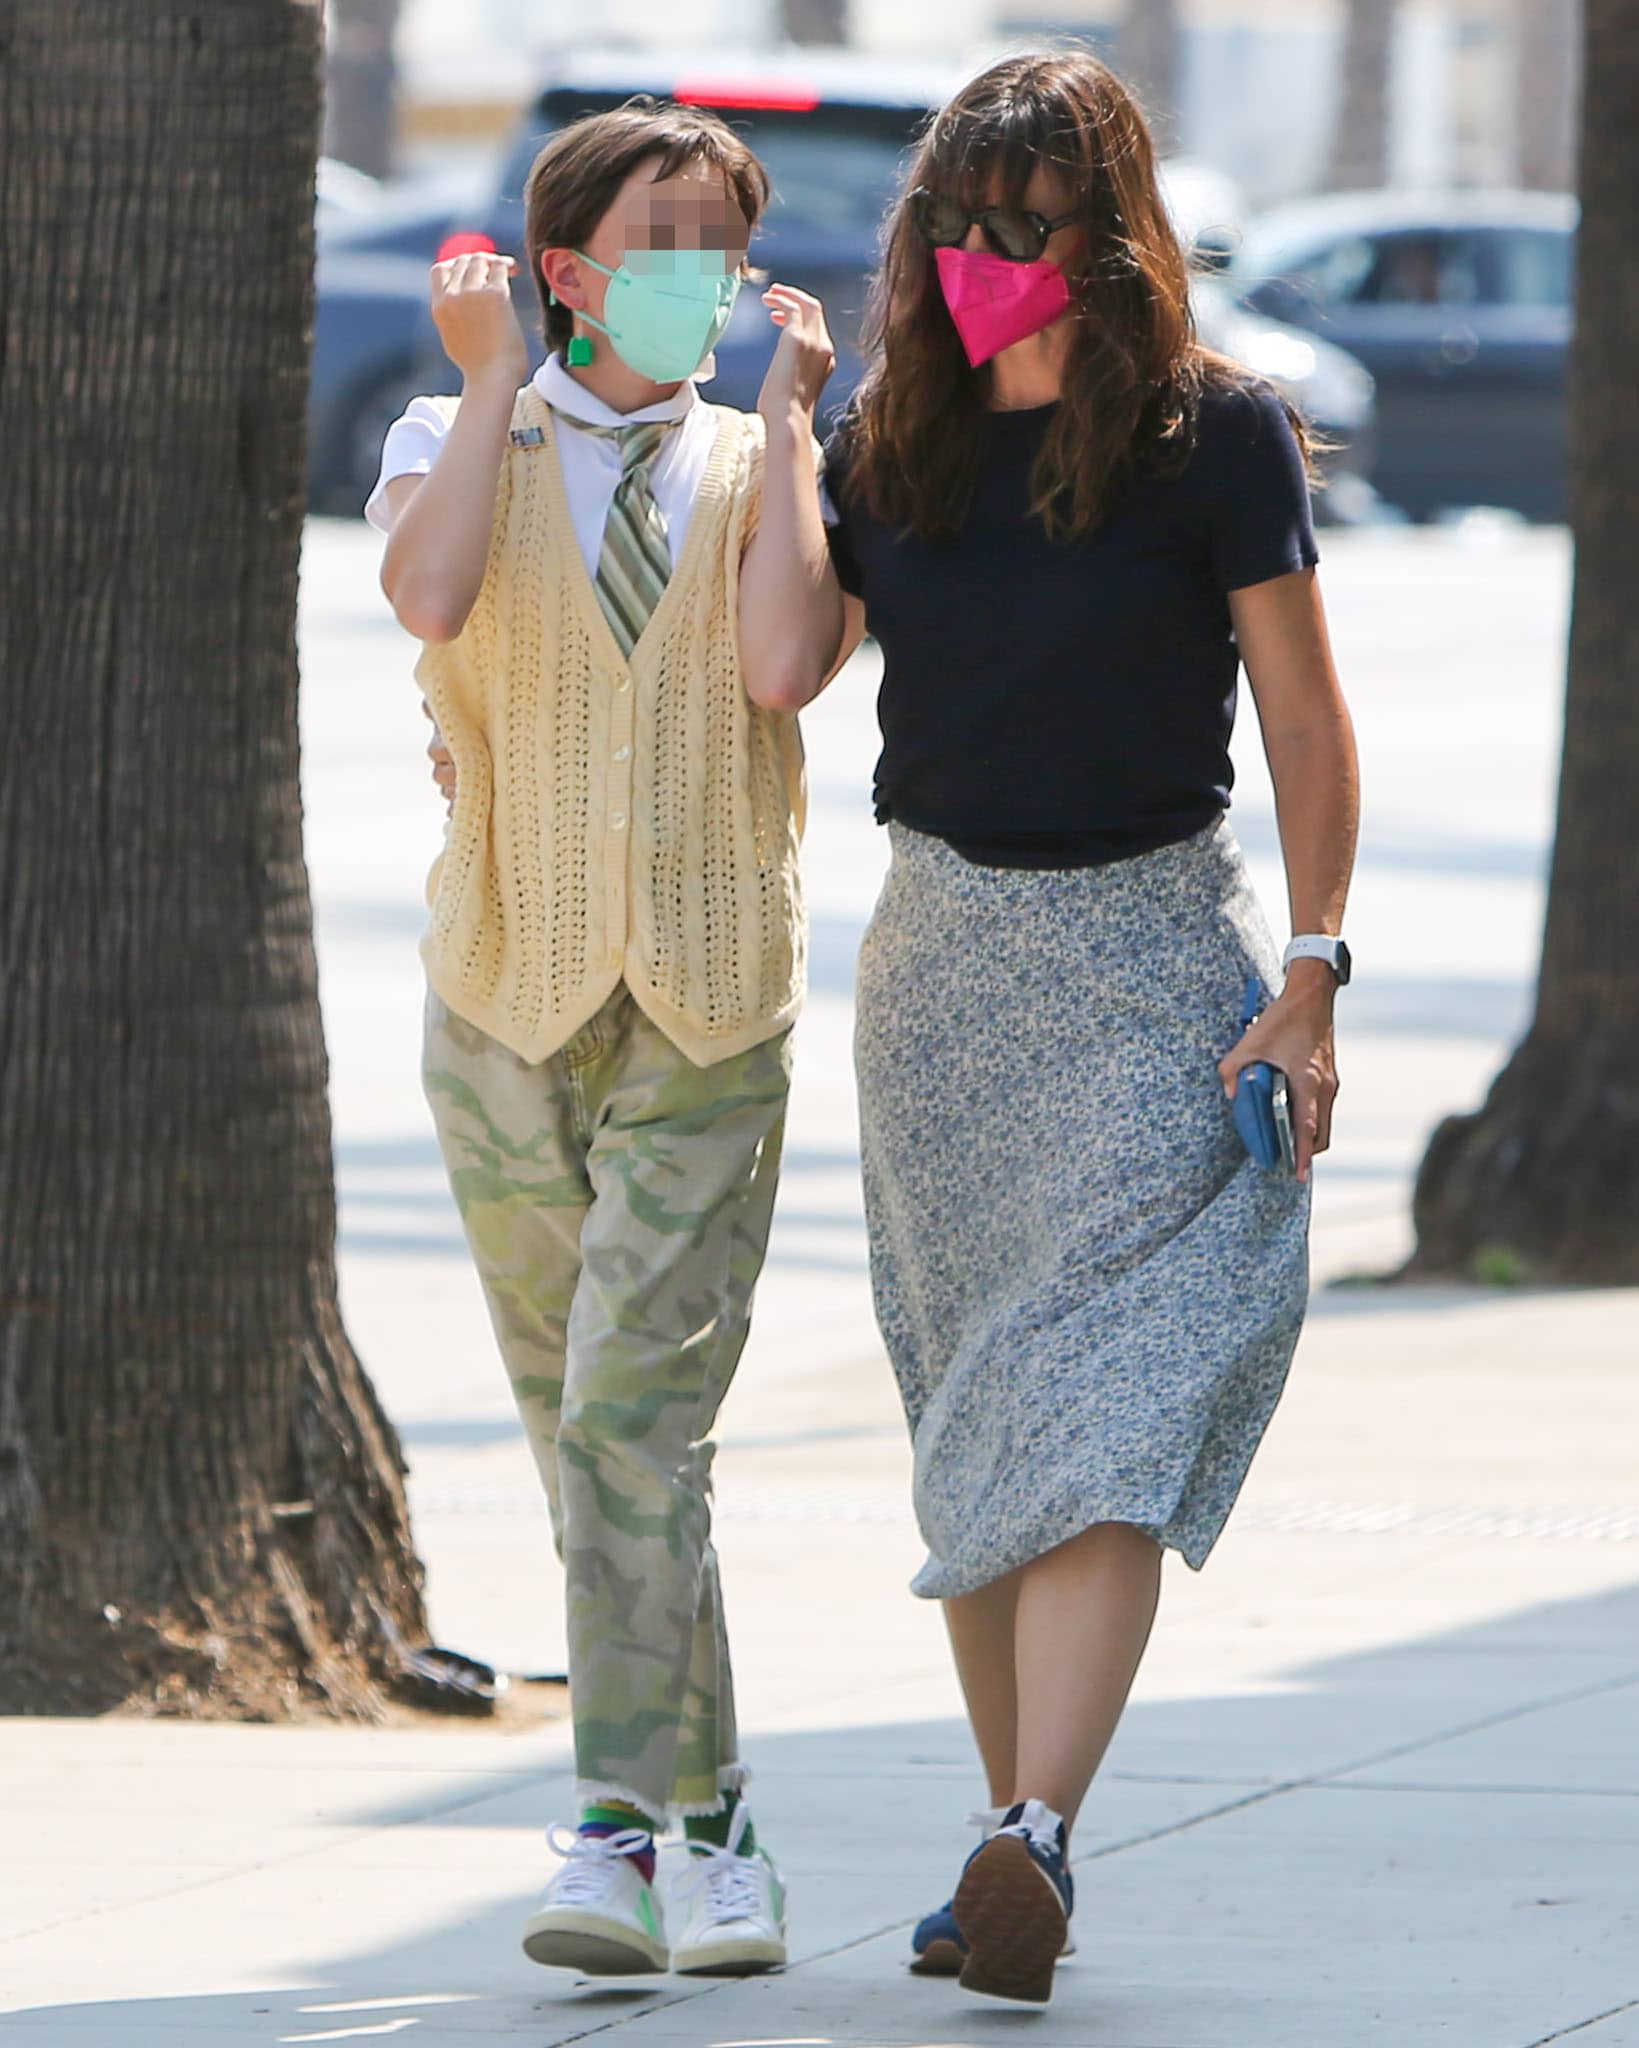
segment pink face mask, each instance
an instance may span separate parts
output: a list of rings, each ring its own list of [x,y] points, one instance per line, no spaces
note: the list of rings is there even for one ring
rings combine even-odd
[[[935,259],[943,294],[971,366],[976,368],[1003,350],[1053,324],[1070,307],[1072,297],[1062,269],[1045,257],[1032,262],[1015,262],[986,251],[939,246]]]

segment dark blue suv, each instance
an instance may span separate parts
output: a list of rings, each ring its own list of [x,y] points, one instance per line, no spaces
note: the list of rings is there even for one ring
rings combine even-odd
[[[510,150],[487,216],[470,224],[521,261],[515,292],[525,329],[539,349],[539,304],[524,256],[524,184],[539,149],[553,131],[584,115],[616,109],[638,94],[711,108],[736,128],[769,169],[774,198],[749,252],[754,266],[823,300],[839,365],[827,395],[828,408],[840,408],[859,375],[858,340],[868,282],[877,261],[879,232],[907,150],[938,101],[941,80],[892,77],[855,58],[761,60],[754,70],[642,68],[642,60],[626,53],[605,63],[583,60],[571,78],[552,81],[540,95]],[[756,290],[744,292],[719,347],[711,398],[736,407],[753,408],[778,335]],[[452,390],[459,385],[427,319],[423,320],[421,359],[432,381],[422,388]]]
[[[746,60],[730,69],[703,61],[697,70],[655,64],[630,51],[614,58],[574,60],[540,92],[510,146],[488,207],[443,225],[482,233],[520,262],[515,294],[526,334],[541,349],[538,299],[524,263],[524,184],[538,150],[553,131],[586,114],[614,109],[640,93],[710,107],[742,133],[770,170],[775,198],[749,253],[755,266],[822,299],[838,353],[838,370],[826,397],[832,410],[844,403],[859,375],[858,337],[880,229],[907,148],[953,81],[928,68],[891,69],[844,52]],[[318,510],[357,511],[373,482],[383,433],[411,393],[459,389],[427,312],[427,265],[436,250],[408,253],[339,239],[321,246],[310,446],[310,496]],[[755,289],[743,293],[718,351],[713,400],[750,409],[778,336]]]

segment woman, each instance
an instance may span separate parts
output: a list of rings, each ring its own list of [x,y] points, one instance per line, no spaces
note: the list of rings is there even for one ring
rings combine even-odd
[[[1069,1931],[1068,1833],[1122,1712],[1151,1628],[1165,1548],[1199,1568],[1222,1528],[1281,1390],[1304,1312],[1310,1163],[1331,1139],[1333,997],[1349,966],[1339,937],[1357,824],[1356,760],[1316,587],[1302,432],[1271,389],[1197,345],[1185,263],[1159,194],[1151,140],[1135,102],[1090,53],[1010,58],[972,83],[931,123],[891,223],[868,376],[829,453],[823,515],[800,404],[770,430],[758,567],[741,618],[786,621],[782,655],[746,672],[760,702],[800,709],[870,629],[884,652],[877,810],[892,835],[892,867],[860,956],[856,1045],[873,1289],[915,1443],[915,1504],[930,1554],[913,1590],[941,1600],[999,1826],[967,1863],[952,1902],[917,1928],[914,1966],[994,1996],[1045,2001]],[[1271,940],[1227,822],[1230,734],[1240,662],[1248,672],[1276,790],[1295,944],[1287,962]],[[1291,1079],[1296,1171],[1263,1170],[1239,1139],[1230,1100],[1248,1063],[1267,1060]],[[814,390],[829,353],[819,308],[803,301],[786,318]],[[1269,998],[1249,1030],[1242,1004],[1254,976]]]

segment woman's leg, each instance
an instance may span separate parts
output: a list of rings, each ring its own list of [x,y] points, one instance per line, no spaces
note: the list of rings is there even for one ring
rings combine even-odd
[[[1149,1635],[1158,1599],[1161,1551],[1154,1541],[1130,1525],[1103,1522],[974,1595],[947,1604],[953,1642],[996,1803],[1007,1808],[1040,1801],[1063,1820],[1048,1833],[1039,1814],[1024,1813],[1029,1839],[996,1834],[966,1863],[948,1915],[930,1916],[923,1929],[948,1916],[956,1930],[944,1943],[958,1958],[964,1990],[1040,2004],[1050,1998],[1055,1963],[1070,1947],[1067,1936],[1073,1897],[1065,1840],[1122,1713]],[[1001,1736],[1010,1715],[1017,1729],[1011,1772]]]
[[[1013,1637],[1018,1729],[1016,1764],[1008,1800],[1041,1799],[1071,1826],[1116,1729],[1147,1644],[1158,1601],[1162,1551],[1152,1538],[1128,1524],[1102,1523],[1026,1564],[1018,1573]]]
[[[1014,1572],[971,1593],[944,1601],[945,1619],[970,1720],[988,1782],[991,1805],[1001,1807],[1012,1805],[1018,1746],[1018,1699],[1015,1681],[1015,1622],[1020,1573]]]

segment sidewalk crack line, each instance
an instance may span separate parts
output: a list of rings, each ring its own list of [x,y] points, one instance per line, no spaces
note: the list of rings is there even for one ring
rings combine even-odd
[[[1550,2044],[1565,2040],[1616,2017],[1639,2010],[1639,1998],[1634,1998],[1616,2007],[1526,2044],[1526,2048],[1550,2048]]]
[[[1243,1797],[1156,1829],[1079,1853],[1077,1860],[1086,1863],[1176,1836],[1217,1819],[1254,1807],[1301,1789],[1336,1788],[1330,1782],[1346,1774],[1369,1769],[1428,1748],[1519,1720],[1540,1712],[1629,1687],[1635,1682],[1635,1674],[1629,1673],[1521,1705],[1390,1748],[1354,1762],[1318,1770],[1256,1790]]]

